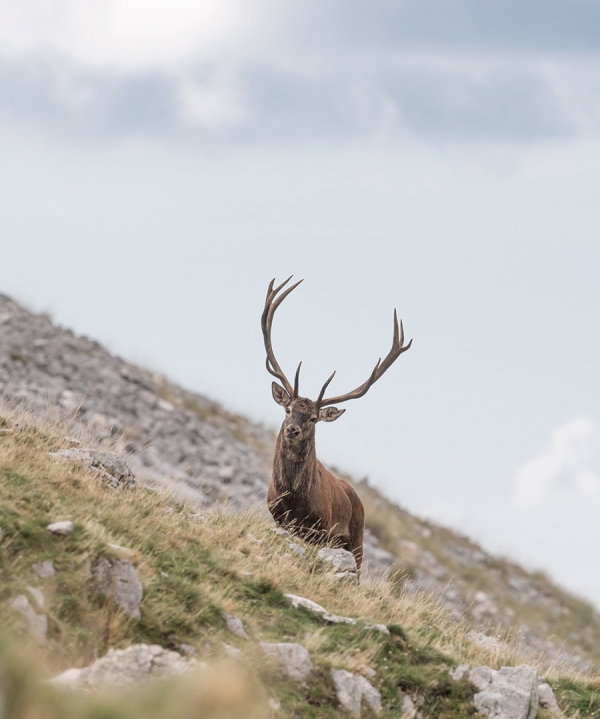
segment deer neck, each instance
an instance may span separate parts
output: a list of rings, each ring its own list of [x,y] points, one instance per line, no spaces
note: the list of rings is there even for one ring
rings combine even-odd
[[[284,440],[282,427],[277,438],[274,460],[273,473],[276,486],[282,491],[294,493],[309,490],[315,480],[317,473],[317,463],[314,432],[308,437],[293,445]]]

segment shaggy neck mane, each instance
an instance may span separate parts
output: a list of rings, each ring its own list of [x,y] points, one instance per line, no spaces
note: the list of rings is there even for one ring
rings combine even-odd
[[[307,491],[314,481],[317,470],[317,463],[314,432],[294,447],[285,441],[283,435],[283,425],[277,437],[273,468],[275,481],[278,487],[287,492]]]

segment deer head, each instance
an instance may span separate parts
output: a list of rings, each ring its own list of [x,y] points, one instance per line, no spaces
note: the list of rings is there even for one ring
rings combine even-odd
[[[394,309],[394,332],[392,348],[383,361],[379,359],[368,379],[357,388],[346,394],[328,398],[324,397],[325,392],[335,375],[335,370],[324,384],[316,401],[299,396],[299,378],[302,361],[296,371],[293,388],[276,360],[272,347],[271,334],[273,318],[276,310],[283,301],[302,281],[297,282],[280,294],[281,290],[289,283],[291,277],[274,289],[274,279],[270,282],[261,321],[266,353],[266,365],[268,372],[280,381],[281,385],[276,382],[272,382],[272,391],[275,401],[285,408],[286,416],[282,428],[283,438],[291,444],[296,444],[313,435],[316,423],[320,421],[332,422],[339,418],[346,411],[332,405],[359,398],[365,395],[373,384],[384,374],[400,355],[411,347],[412,340],[404,346],[404,332],[402,322],[398,323],[396,311]]]

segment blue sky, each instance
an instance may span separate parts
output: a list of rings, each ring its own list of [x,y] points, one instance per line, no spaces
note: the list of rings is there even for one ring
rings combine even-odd
[[[270,278],[305,277],[275,319],[275,349],[288,373],[303,359],[303,389],[311,397],[334,368],[338,370],[332,392],[344,392],[362,382],[390,343],[395,306],[415,344],[362,400],[350,403],[338,423],[317,427],[320,457],[375,483],[397,502],[474,534],[486,546],[553,573],[561,582],[600,603],[598,417],[600,341],[598,337],[600,182],[600,8],[591,2],[315,2],[140,0],[11,2],[0,7],[0,235],[1,239],[0,288],[37,310],[50,310],[58,321],[104,341],[112,349],[274,426],[281,420],[265,370],[259,317]]]

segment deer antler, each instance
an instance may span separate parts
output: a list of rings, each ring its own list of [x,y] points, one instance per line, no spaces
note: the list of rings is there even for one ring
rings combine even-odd
[[[335,397],[323,399],[323,396],[327,387],[334,377],[335,371],[323,385],[316,404],[320,407],[336,404],[349,400],[359,398],[365,395],[373,384],[383,375],[402,353],[408,350],[412,344],[412,340],[404,347],[404,333],[402,321],[399,328],[396,310],[394,310],[394,334],[392,347],[390,351],[383,361],[379,359],[375,367],[367,381],[349,393]]]
[[[282,302],[303,280],[301,280],[290,287],[278,297],[277,296],[282,289],[290,280],[292,276],[275,288],[273,287],[275,279],[270,282],[266,298],[264,310],[262,314],[261,321],[265,347],[267,355],[266,362],[266,367],[269,373],[280,380],[290,397],[294,398],[298,397],[300,368],[302,363],[300,362],[297,369],[293,388],[278,364],[273,351],[271,341],[271,331],[274,314],[277,308]]]

